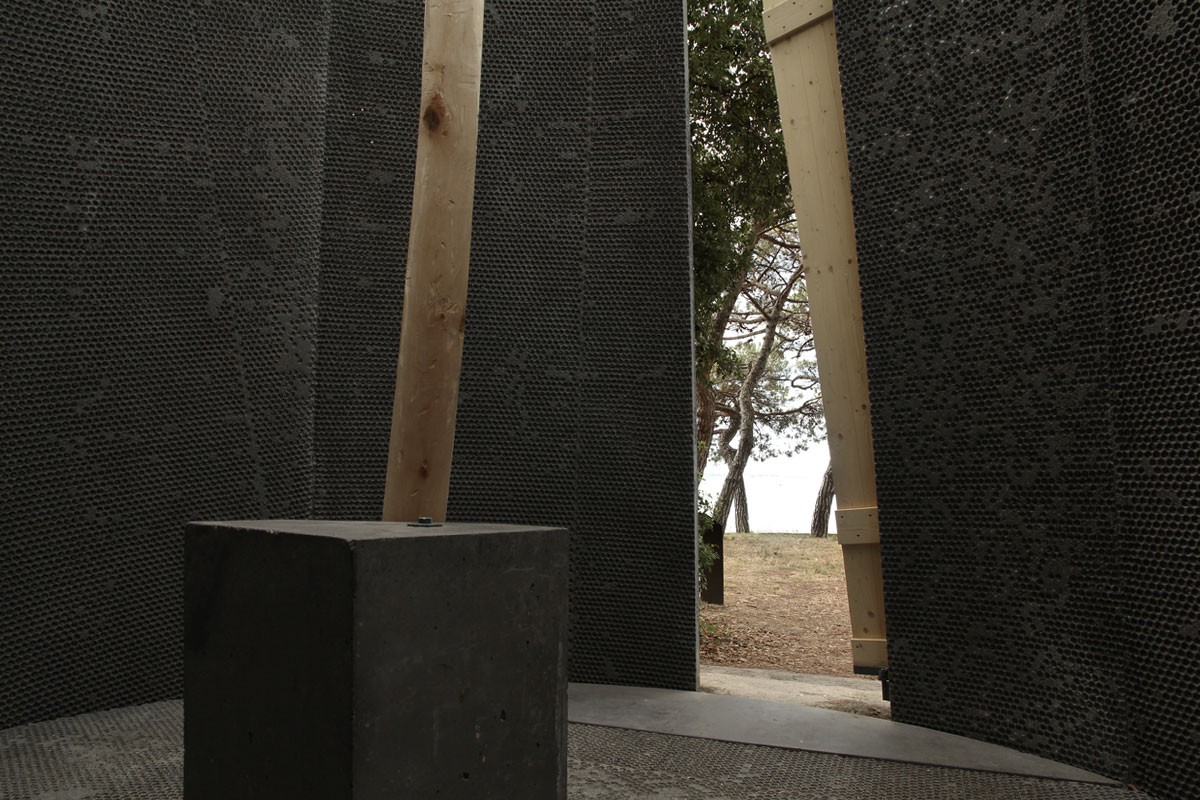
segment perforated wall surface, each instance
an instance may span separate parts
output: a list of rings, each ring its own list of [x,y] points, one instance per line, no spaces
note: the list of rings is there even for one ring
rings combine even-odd
[[[1200,785],[1200,509],[1197,408],[1200,349],[1196,147],[1200,6],[1175,2],[1128,3],[1067,1],[1037,4],[837,3],[836,9],[868,348],[895,718],[1019,747],[1133,781],[1162,797],[1194,797]]]
[[[1200,120],[1200,4],[1179,2],[1147,4],[1139,13],[1094,14],[1096,35],[1108,50],[1097,62],[1097,125],[1102,224],[1112,263],[1114,356],[1118,366],[1114,395],[1116,528],[1123,541],[1120,570],[1127,603],[1128,707],[1131,725],[1131,775],[1161,797],[1200,797],[1200,558],[1200,158],[1196,135]]]
[[[691,390],[689,232],[683,12],[677,3],[649,2],[545,4],[498,0],[488,5],[468,320],[450,501],[451,519],[560,525],[571,531],[571,680],[694,689],[696,649],[692,522]],[[404,110],[418,104],[420,32],[409,2],[395,9],[335,9],[330,84],[331,107],[342,109],[329,126],[317,405],[319,514],[330,517],[375,516],[381,506],[387,441],[378,435],[378,421],[390,415],[403,283],[398,278],[407,248],[408,197],[394,187],[411,182],[412,150],[387,144],[398,125],[415,140],[415,125],[402,125]],[[406,65],[407,86],[393,72]]]
[[[0,376],[0,459],[5,501],[0,568],[0,726],[180,695],[181,528],[189,518],[378,517],[399,321],[414,150],[423,3],[226,1],[175,6],[143,2],[62,7],[19,1],[0,6]],[[665,2],[525,3],[497,0],[488,5],[475,242],[451,515],[457,519],[551,523],[572,529],[572,678],[692,688],[695,670],[686,102],[682,6]]]
[[[258,8],[198,6],[192,15],[157,3],[135,2],[116,7],[7,3],[0,10],[0,270],[0,378],[3,559],[0,563],[0,725],[179,694],[182,522],[188,518],[311,514],[312,440],[306,371],[314,319],[318,204],[303,195],[320,177],[320,20],[285,11],[295,47],[274,40],[267,19],[288,4],[259,3]]]

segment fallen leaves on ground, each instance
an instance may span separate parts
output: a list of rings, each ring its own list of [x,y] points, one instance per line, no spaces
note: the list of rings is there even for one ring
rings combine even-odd
[[[840,547],[835,540],[780,534],[732,534],[725,536],[725,606],[702,604],[700,659],[704,664],[834,675],[853,675],[850,647],[851,630]]]

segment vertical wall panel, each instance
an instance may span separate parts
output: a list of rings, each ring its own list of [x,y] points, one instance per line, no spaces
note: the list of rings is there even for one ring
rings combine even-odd
[[[381,515],[388,428],[398,348],[416,143],[416,117],[419,108],[423,4],[417,0],[384,5],[358,2],[336,4],[331,18],[320,288],[318,371],[316,401],[317,515],[324,517],[374,519]]]
[[[452,519],[563,525],[572,531],[571,677],[580,680],[694,688],[696,677],[690,351],[689,229],[683,8],[652,3],[542,5],[496,0],[487,6],[478,170],[465,349],[449,513]],[[400,320],[418,90],[419,32],[409,22],[422,4],[385,14],[352,6],[335,11],[317,413],[320,513],[327,516],[376,516],[381,505],[386,438]]]
[[[375,517],[379,514],[407,246],[424,3],[220,1],[182,7],[141,2],[69,6],[14,1],[0,9],[0,258],[0,464],[6,515],[0,522],[0,675],[0,726],[180,695],[181,525],[196,518]],[[475,238],[451,513],[458,519],[551,523],[572,529],[572,675],[580,679],[692,687],[696,677],[685,56],[682,4],[657,2],[554,4],[496,0],[488,5]]]
[[[1112,382],[1116,469],[1116,523],[1122,542],[1122,582],[1127,598],[1128,701],[1133,780],[1160,798],[1187,798],[1200,794],[1200,528],[1200,159],[1196,144],[1200,118],[1200,7],[1196,3],[1156,2],[1118,10],[1109,3],[1089,3],[1096,62],[1096,131],[1102,236],[1111,255],[1115,376]]]
[[[855,199],[875,433],[895,718],[1012,745],[1132,780],[1167,797],[1191,797],[1197,786],[1197,587],[1200,583],[1196,489],[1196,239],[1195,60],[1198,14],[1181,3],[1126,4],[1061,0],[1042,4],[838,3],[836,13]]]
[[[183,520],[202,517],[305,516],[311,512],[311,437],[305,373],[314,304],[317,206],[310,198],[321,133],[305,125],[320,106],[322,15],[266,2],[197,11],[144,3],[60,7],[39,3],[9,3],[0,10],[0,271],[0,415],[0,456],[5,514],[0,523],[0,675],[0,725],[179,695]]]
[[[688,150],[683,4],[599,0],[594,43],[595,93],[589,163],[591,172],[586,255],[583,266],[581,382],[579,528],[589,532],[574,563],[575,585],[582,590],[573,615],[575,680],[687,688],[696,687],[696,578],[691,559],[682,555],[695,549],[694,534],[682,519],[694,506],[694,450],[685,454],[675,443],[693,442],[691,382],[691,337],[677,334],[691,323],[690,282],[678,276],[679,254],[690,253],[690,207],[687,195],[675,194],[670,187],[687,186]]]

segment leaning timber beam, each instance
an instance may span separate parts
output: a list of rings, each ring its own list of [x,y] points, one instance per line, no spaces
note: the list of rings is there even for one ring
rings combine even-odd
[[[806,278],[826,420],[836,498],[838,538],[843,550],[852,627],[852,653],[855,672],[872,673],[887,667],[886,630],[873,453],[856,245],[832,0],[764,0],[764,27],[772,56],[798,225],[805,259]]]

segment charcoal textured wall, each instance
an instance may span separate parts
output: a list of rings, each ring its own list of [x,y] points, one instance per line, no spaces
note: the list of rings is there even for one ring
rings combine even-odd
[[[896,718],[1011,745],[1129,779],[1161,797],[1194,797],[1200,788],[1200,466],[1197,386],[1200,381],[1200,288],[1196,131],[1200,5],[1175,2],[1121,3],[1062,0],[1042,4],[836,3],[864,303]]]
[[[378,516],[402,293],[415,139],[423,3],[220,1],[178,7],[148,2],[70,6],[17,2],[0,10],[0,367],[0,469],[5,498],[0,569],[0,726],[181,695],[181,524],[192,518]],[[691,688],[696,679],[686,98],[683,8],[656,0],[559,4],[496,0],[488,4],[472,282],[450,514],[455,519],[560,524],[572,529],[571,678]]]

